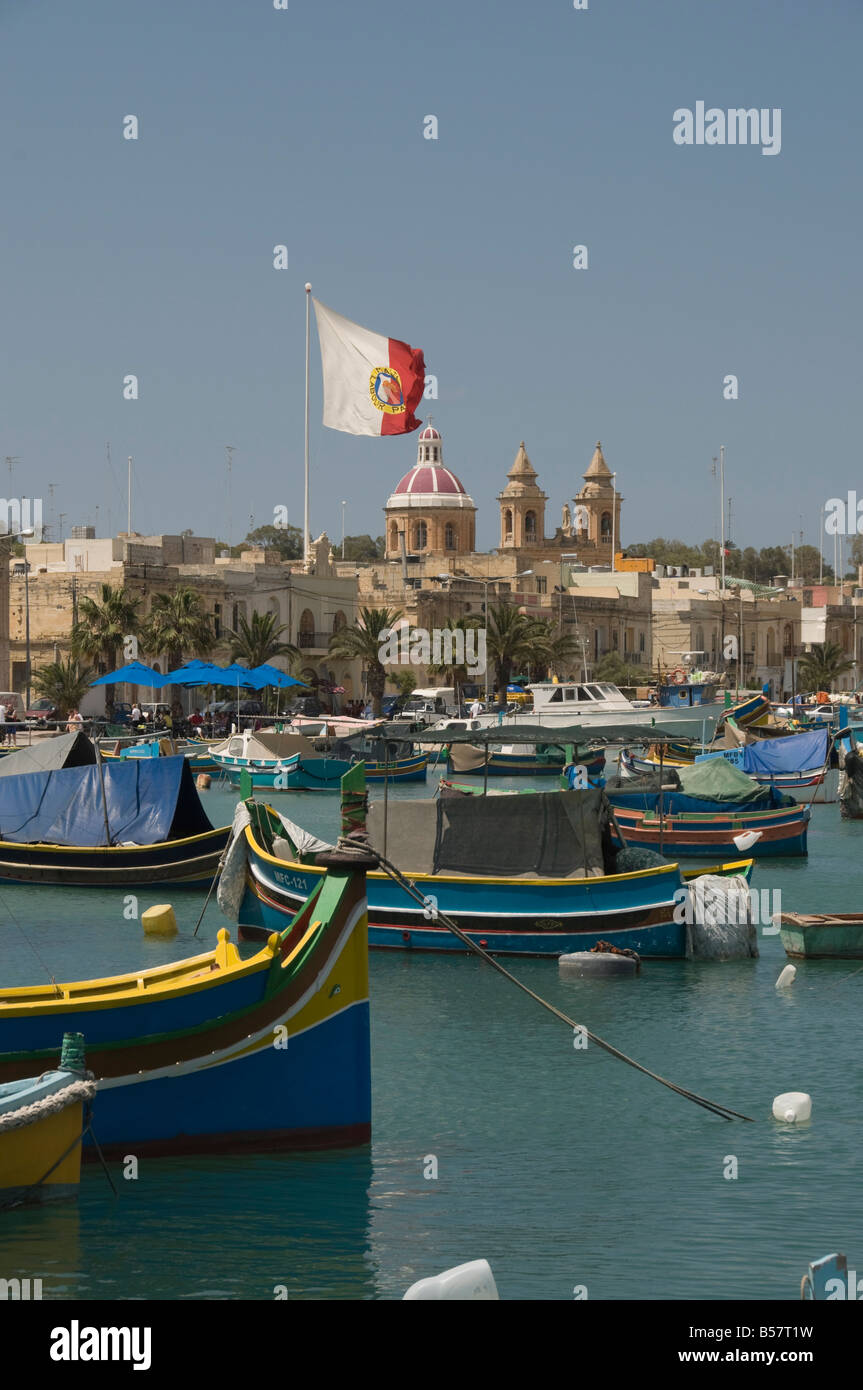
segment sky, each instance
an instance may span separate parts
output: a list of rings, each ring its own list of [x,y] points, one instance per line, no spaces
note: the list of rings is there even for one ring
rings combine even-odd
[[[104,536],[126,528],[126,456],[134,456],[133,529],[145,533],[193,531],[236,542],[282,507],[302,525],[305,281],[325,304],[365,327],[422,348],[440,398],[422,403],[443,435],[444,459],[478,504],[477,546],[499,542],[498,494],[522,439],[548,496],[547,531],[579,487],[598,438],[623,495],[623,543],[667,535],[697,543],[719,532],[719,489],[710,464],[723,444],[736,545],[817,543],[822,506],[863,482],[860,465],[861,176],[859,71],[863,49],[863,0],[592,0],[578,12],[569,0],[448,0],[373,8],[348,0],[192,0],[91,0],[83,7],[37,0],[0,0],[0,343],[0,482],[7,497],[40,496],[51,532],[89,521]],[[385,498],[416,458],[416,435],[365,439],[323,428],[320,355],[311,327],[311,530],[340,540],[344,499],[347,534],[382,534]],[[675,110],[706,107],[781,109],[781,147],[675,144]],[[138,140],[123,139],[125,116],[138,117]],[[288,269],[273,268],[275,246],[288,246]],[[127,375],[138,376],[138,400],[123,399]],[[574,246],[588,247],[587,269],[573,268]],[[723,399],[726,376],[738,377],[738,399]],[[437,140],[423,138],[427,115],[438,118]]]

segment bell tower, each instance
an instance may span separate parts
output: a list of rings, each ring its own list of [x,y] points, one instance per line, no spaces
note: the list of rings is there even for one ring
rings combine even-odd
[[[537,483],[537,475],[527,455],[523,440],[508,475],[509,482],[498,497],[500,507],[501,529],[501,548],[510,549],[528,548],[543,545],[545,530],[545,504],[548,498]]]
[[[584,486],[574,499],[575,507],[574,519],[576,540],[588,541],[611,557],[612,540],[619,549],[621,542],[620,524],[621,496],[615,486],[615,477],[609,469],[604,458],[601,443],[597,441],[594,453],[584,477]]]

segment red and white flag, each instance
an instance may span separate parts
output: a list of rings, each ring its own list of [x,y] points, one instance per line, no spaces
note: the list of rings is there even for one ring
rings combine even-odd
[[[323,425],[357,435],[394,435],[412,432],[423,422],[413,415],[422,397],[425,385],[425,368],[423,352],[401,341],[374,333],[336,313],[315,299],[314,304],[321,351],[324,389]]]

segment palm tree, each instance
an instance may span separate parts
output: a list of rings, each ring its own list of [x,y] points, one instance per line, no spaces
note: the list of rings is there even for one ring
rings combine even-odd
[[[212,650],[216,641],[208,615],[203,611],[201,595],[194,589],[187,587],[154,595],[150,615],[143,626],[141,634],[142,645],[148,653],[165,657],[170,670],[182,665],[184,655],[206,657]]]
[[[854,662],[846,657],[838,643],[813,643],[811,650],[800,659],[798,669],[798,686],[807,686],[813,690],[831,690],[837,678],[853,668]]]
[[[99,600],[84,595],[79,601],[79,618],[72,628],[72,655],[105,666],[106,671],[116,668],[126,637],[137,634],[140,624],[138,614],[141,599],[135,598],[122,586],[114,587],[107,583],[101,583]],[[105,689],[106,706],[109,714],[114,705],[114,685],[108,685]]]
[[[541,627],[537,633],[536,660],[561,679],[572,669],[574,661],[577,665],[580,654],[580,647],[577,637],[565,631],[561,631],[556,620],[537,620]]]
[[[443,661],[439,664],[430,664],[427,668],[429,675],[442,677],[444,685],[453,685],[456,705],[460,707],[460,689],[468,680],[468,668],[465,662],[458,664],[453,660],[448,663]],[[444,630],[454,632],[464,632],[482,626],[484,620],[480,614],[469,614],[456,619],[448,618],[445,624]],[[455,642],[450,654],[455,655]]]
[[[78,707],[94,676],[92,668],[80,665],[76,657],[70,656],[65,661],[61,659],[36,671],[33,677],[33,687],[37,694],[50,699],[57,708],[61,718],[65,718],[70,712]]]
[[[386,608],[370,608],[363,606],[360,610],[359,622],[352,627],[342,627],[330,637],[329,652],[338,659],[347,660],[360,659],[366,668],[369,692],[371,696],[373,716],[380,717],[382,713],[382,702],[387,676],[386,670],[380,659],[380,648],[385,639],[381,634],[391,631],[403,616],[401,610]]]
[[[272,658],[281,656],[293,661],[301,656],[300,649],[288,642],[280,640],[282,633],[288,631],[286,624],[277,625],[275,616],[272,612],[261,613],[254,611],[250,623],[243,617],[239,618],[237,631],[230,631],[230,658],[231,662],[242,661],[250,667],[256,667],[270,662]]]
[[[494,665],[496,687],[499,707],[504,708],[506,704],[506,694],[513,670],[517,666],[541,664],[548,660],[549,636],[545,622],[527,616],[511,605],[502,604],[498,606],[489,606],[487,617],[487,655]]]

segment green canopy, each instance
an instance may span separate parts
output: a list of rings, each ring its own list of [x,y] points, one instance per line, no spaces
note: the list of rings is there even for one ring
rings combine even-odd
[[[428,729],[414,735],[416,741],[426,744],[469,743],[479,745],[490,743],[576,745],[620,743],[627,745],[662,744],[701,741],[680,733],[679,726],[673,730],[647,724],[611,724],[557,726],[520,723],[505,723],[477,729],[466,728]]]
[[[690,767],[676,767],[682,791],[688,796],[717,801],[731,802],[742,806],[750,802],[764,801],[765,789],[740,769],[723,757],[719,756],[695,763]]]

